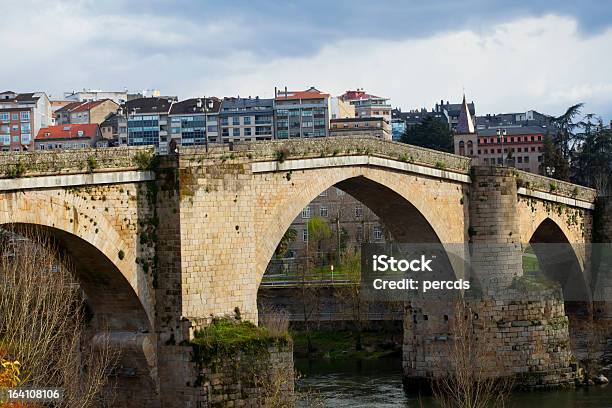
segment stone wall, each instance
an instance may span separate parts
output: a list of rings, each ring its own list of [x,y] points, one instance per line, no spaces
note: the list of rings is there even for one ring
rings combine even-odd
[[[278,345],[269,346],[268,350],[255,355],[240,353],[231,356],[198,363],[197,351],[189,345],[177,345],[169,347],[173,368],[173,375],[181,379],[181,383],[167,389],[167,394],[162,396],[163,408],[204,407],[239,407],[280,406],[281,401],[291,401],[294,397],[294,382],[293,349],[291,345],[282,346]]]
[[[528,189],[552,193],[553,194],[577,199],[589,202],[594,202],[597,194],[596,190],[586,187],[563,181],[558,180],[532,173],[527,172],[520,170],[512,169],[517,178],[517,185]]]
[[[483,299],[467,301],[465,308],[456,309],[452,302],[432,303],[421,305],[408,304],[404,330],[404,384],[410,390],[422,386],[424,380],[430,380],[444,375],[458,366],[482,373],[483,377],[513,377],[517,387],[534,388],[557,387],[573,385],[578,377],[577,366],[570,361],[572,357],[568,327],[568,319],[565,315],[562,297],[559,290],[537,291],[537,298],[526,296],[521,291],[509,290],[507,299]],[[469,362],[467,366],[460,363],[467,356]],[[458,342],[455,336],[462,336]]]
[[[139,169],[146,169],[147,159],[154,158],[154,151],[149,147],[122,147],[120,148],[84,149],[76,150],[61,150],[26,152],[4,152],[0,153],[0,178],[28,177],[49,174],[55,175],[64,174],[89,173],[103,171],[117,171]]]

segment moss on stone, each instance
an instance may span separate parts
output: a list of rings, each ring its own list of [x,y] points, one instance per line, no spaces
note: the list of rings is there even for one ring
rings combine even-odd
[[[239,354],[256,355],[268,353],[268,348],[273,345],[284,346],[292,342],[288,333],[280,336],[273,335],[264,328],[256,326],[252,322],[236,320],[235,318],[225,317],[227,318],[215,318],[209,325],[202,329],[196,331],[192,343],[194,354],[194,361],[202,364],[211,362],[226,358],[230,358]]]

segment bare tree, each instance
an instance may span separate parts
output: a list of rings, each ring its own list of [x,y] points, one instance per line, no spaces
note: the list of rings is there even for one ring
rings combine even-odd
[[[438,362],[439,377],[433,380],[433,387],[434,397],[442,408],[475,408],[502,407],[506,405],[513,386],[512,380],[508,378],[496,378],[488,364],[496,359],[490,360],[494,351],[484,334],[486,327],[479,325],[477,334],[475,329],[474,312],[464,299],[460,299],[455,302],[452,332],[452,340],[447,351],[447,359]]]
[[[62,402],[54,406],[84,408],[103,404],[101,393],[108,382],[107,375],[117,357],[106,334],[98,334],[96,347],[83,341],[86,337],[84,325],[84,299],[71,271],[70,264],[45,240],[39,235],[33,235],[27,240],[14,235],[5,234],[0,243],[0,341],[8,359],[20,362],[20,386],[57,387],[65,389]]]
[[[344,254],[342,258],[342,270],[348,282],[334,287],[336,296],[343,304],[347,306],[350,311],[354,327],[355,343],[356,350],[362,350],[363,346],[362,341],[363,322],[364,318],[363,315],[366,310],[367,306],[361,295],[361,258],[359,252],[353,251]]]

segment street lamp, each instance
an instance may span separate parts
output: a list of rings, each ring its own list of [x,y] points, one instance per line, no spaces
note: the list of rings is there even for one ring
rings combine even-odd
[[[498,140],[501,139],[501,143],[502,161],[502,166],[506,165],[505,153],[504,146],[504,140],[507,134],[507,130],[504,128],[497,128],[497,132]]]
[[[212,109],[214,105],[214,101],[210,99],[205,96],[203,103],[201,98],[196,103],[196,107],[200,109],[201,109],[204,114],[205,132],[205,150],[207,154],[209,150],[208,132],[206,127],[207,121],[207,119],[206,112],[212,110]]]

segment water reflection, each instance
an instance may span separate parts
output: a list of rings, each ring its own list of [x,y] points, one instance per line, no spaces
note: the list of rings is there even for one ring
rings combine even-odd
[[[401,380],[401,361],[398,357],[390,359],[347,361],[316,360],[296,359],[295,364],[301,376],[298,382],[298,390],[311,390],[319,394],[324,401],[326,407],[349,407],[353,408],[370,407],[378,407],[382,408],[395,407],[426,408],[437,407],[431,398],[414,396],[406,396],[403,391]],[[511,406],[517,408],[527,407],[548,408],[612,408],[612,386],[608,386],[541,392],[517,393],[512,396]]]

